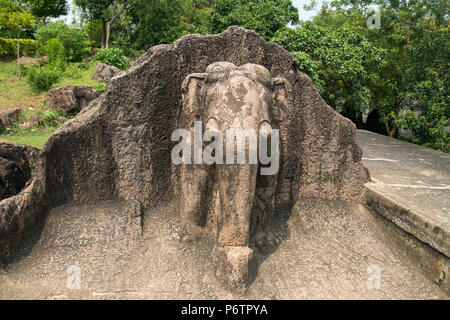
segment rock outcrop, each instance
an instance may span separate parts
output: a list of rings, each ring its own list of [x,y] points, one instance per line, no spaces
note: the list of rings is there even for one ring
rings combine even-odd
[[[46,94],[45,99],[45,104],[47,107],[57,111],[70,112],[76,110],[80,111],[84,108],[91,102],[100,96],[98,92],[93,88],[89,86],[66,86],[52,89]]]
[[[0,111],[0,128],[9,128],[13,126],[14,122],[16,122],[19,118],[19,117],[21,110],[20,108],[14,108],[8,110]]]
[[[38,149],[22,145],[13,145],[4,143],[0,143],[0,200],[14,196],[22,190],[30,179],[32,169],[37,157]]]
[[[114,66],[110,66],[103,63],[99,63],[94,71],[92,78],[94,80],[102,82],[109,82],[113,77],[119,73],[119,69],[118,68]]]
[[[255,32],[238,27],[230,27],[224,33],[213,35],[189,35],[177,40],[174,44],[154,46],[138,59],[130,69],[113,77],[106,87],[104,94],[56,131],[45,144],[39,156],[33,177],[27,188],[17,196],[0,201],[0,240],[12,240],[19,236],[45,208],[66,204],[87,204],[108,200],[135,200],[141,204],[143,210],[180,197],[180,167],[171,162],[171,152],[176,143],[171,141],[172,132],[177,128],[184,127],[188,121],[182,112],[182,81],[190,74],[204,72],[209,64],[220,61],[229,62],[239,66],[250,63],[260,65],[267,69],[271,78],[285,78],[291,89],[289,108],[284,121],[280,123],[281,142],[280,170],[274,197],[276,205],[298,208],[306,198],[353,201],[360,199],[365,184],[369,178],[368,172],[361,162],[362,153],[355,141],[356,128],[354,124],[334,111],[320,96],[309,77],[298,71],[296,59],[288,52],[276,44],[267,42]],[[242,277],[242,270],[237,268],[227,281]],[[231,257],[228,261],[233,261],[234,252],[222,251],[222,255]],[[227,263],[221,265],[221,270],[229,270]]]
[[[26,56],[22,56],[21,58],[20,56],[19,62],[21,67],[30,66],[30,67],[37,66],[45,64],[48,60],[48,58],[49,57],[45,56],[39,58]]]

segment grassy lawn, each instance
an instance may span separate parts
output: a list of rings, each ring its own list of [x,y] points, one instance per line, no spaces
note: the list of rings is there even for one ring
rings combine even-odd
[[[45,93],[37,93],[33,91],[26,81],[26,77],[22,75],[19,79],[17,72],[17,62],[13,60],[11,61],[0,61],[0,109],[6,107],[19,107],[23,109],[32,108],[38,110],[45,110],[46,108],[43,104]],[[77,69],[68,67],[67,71],[64,75],[52,88],[71,85],[87,85],[99,88],[105,85],[92,79],[92,75],[97,63],[91,63],[87,70],[79,69],[77,70],[76,74],[71,74],[70,69]]]
[[[13,144],[22,144],[38,148],[40,149],[56,129],[57,128],[46,128],[45,131],[38,129],[34,131],[24,131],[20,133],[10,134],[0,134],[0,142],[8,143]]]
[[[32,114],[45,112],[47,109],[44,103],[45,92],[41,93],[34,92],[28,84],[25,76],[18,77],[17,70],[17,63],[16,60],[0,61],[0,111],[7,110],[13,108],[21,108],[21,112],[18,124],[29,122],[29,118]],[[69,64],[60,80],[52,86],[53,88],[62,86],[75,85],[88,85],[93,87],[98,90],[104,89],[105,84],[92,80],[92,75],[97,63],[93,62],[87,64],[87,68],[82,68],[77,64]],[[6,142],[16,144],[23,144],[41,148],[45,142],[57,128],[48,128],[44,129],[38,128],[34,128],[29,130],[14,130],[10,133],[4,133],[0,134],[0,142]]]
[[[24,77],[19,78],[17,74],[17,65],[15,61],[5,62],[0,61],[0,110],[8,108],[19,107],[26,111],[29,108],[34,108],[38,109],[42,108],[42,103],[44,94],[40,94],[34,93],[30,87],[26,82],[26,78]]]

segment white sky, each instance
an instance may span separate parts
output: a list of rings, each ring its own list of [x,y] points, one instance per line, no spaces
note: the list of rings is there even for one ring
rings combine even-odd
[[[317,4],[315,10],[307,11],[303,9],[303,5],[311,3],[310,2],[310,0],[292,0],[293,5],[299,9],[299,19],[302,20],[308,20],[316,14],[319,10],[322,4],[322,0],[316,0]]]

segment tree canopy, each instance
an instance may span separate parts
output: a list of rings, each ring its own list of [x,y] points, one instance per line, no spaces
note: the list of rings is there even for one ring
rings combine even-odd
[[[348,30],[365,38],[374,46],[384,50],[385,54],[376,73],[378,80],[371,85],[370,106],[386,129],[381,132],[397,137],[399,128],[413,132],[413,141],[441,150],[448,148],[449,140],[448,130],[450,115],[448,65],[450,60],[449,33],[449,4],[447,0],[335,0],[323,5],[318,15],[315,16],[312,23],[323,28]],[[366,25],[367,19],[377,8],[381,21],[381,29],[369,29]],[[338,107],[331,102],[331,106]]]
[[[264,37],[269,39],[273,36],[275,32],[289,24],[297,24],[299,20],[298,9],[293,6],[291,0],[216,0],[212,7],[210,26],[211,24],[211,32],[216,33],[221,32],[231,25],[239,25],[254,30]]]
[[[57,18],[62,15],[67,15],[67,4],[66,0],[25,0],[31,8],[31,12],[34,16],[45,19],[44,20],[45,23],[47,19],[49,17]]]

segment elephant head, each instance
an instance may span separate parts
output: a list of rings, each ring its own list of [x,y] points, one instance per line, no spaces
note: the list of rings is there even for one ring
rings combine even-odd
[[[269,178],[259,179],[258,172],[259,163],[226,164],[214,165],[183,165],[181,186],[182,190],[181,216],[190,230],[201,228],[205,212],[205,206],[214,202],[209,200],[212,189],[217,190],[220,205],[212,210],[216,217],[217,227],[216,256],[219,276],[232,290],[245,287],[248,277],[248,268],[253,252],[250,241],[251,217],[255,203],[272,203],[277,178],[276,174]],[[229,129],[253,129],[261,138],[261,133],[270,135],[273,128],[278,128],[284,117],[289,104],[290,85],[284,78],[272,78],[269,71],[264,66],[253,64],[246,64],[238,67],[228,62],[216,62],[207,67],[205,73],[196,73],[188,75],[183,82],[182,87],[183,111],[191,123],[197,120],[205,124],[205,129],[214,129],[226,135]],[[265,185],[258,189],[258,181],[264,181]],[[211,188],[211,179],[216,183],[217,188]]]
[[[246,64],[238,67],[228,62],[216,62],[207,67],[205,73],[194,73],[187,76],[183,81],[182,88],[183,111],[190,120],[200,120],[207,121],[213,117],[223,126],[247,128],[254,128],[256,122],[267,122],[271,124],[276,124],[282,121],[289,104],[290,84],[283,78],[271,78],[269,71],[264,66],[253,64]]]

